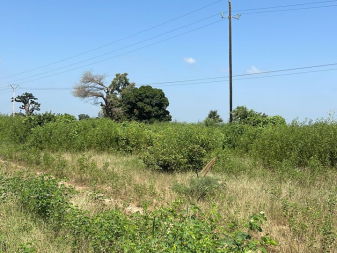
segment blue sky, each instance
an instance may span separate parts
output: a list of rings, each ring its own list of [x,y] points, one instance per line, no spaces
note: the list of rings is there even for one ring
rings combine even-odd
[[[42,0],[27,1],[21,0],[3,0],[0,12],[0,113],[11,113],[11,90],[5,88],[13,82],[21,86],[19,93],[30,91],[39,98],[43,111],[62,113],[97,115],[99,108],[87,101],[83,101],[72,96],[71,89],[79,80],[82,73],[89,70],[99,74],[106,74],[108,83],[114,73],[127,72],[131,80],[139,85],[148,84],[163,89],[170,101],[169,110],[176,121],[196,122],[205,119],[209,110],[216,109],[224,119],[228,119],[228,82],[208,83],[162,86],[158,82],[226,76],[228,69],[228,24],[226,20],[193,32],[187,32],[221,19],[217,16],[150,41],[126,48],[126,46],[142,41],[227,10],[227,1],[223,0],[200,11],[148,31],[68,60],[37,69],[36,68],[98,47],[156,25],[199,8],[213,2],[212,0],[173,0],[169,1],[147,0],[142,1],[130,0],[96,0]],[[280,12],[253,14],[243,14],[240,20],[233,20],[233,57],[234,74],[254,73],[263,71],[331,63],[337,63],[337,6],[330,7]],[[337,110],[337,70],[307,74],[256,79],[234,80],[234,106],[243,105],[258,111],[273,115],[281,115],[289,121],[297,118],[301,120],[308,118],[314,119],[326,117]],[[239,10],[300,3],[310,3],[314,0],[271,0],[249,1],[233,0],[233,10]],[[180,34],[175,38],[137,50],[145,45],[176,35]],[[302,5],[298,7],[337,5],[333,2],[313,5]],[[58,88],[70,88],[63,90],[33,90],[32,88]],[[83,66],[94,61],[83,61],[94,56],[95,61],[106,60],[95,64]],[[138,49],[130,53],[124,54],[132,49]],[[233,13],[245,13],[244,10]]]

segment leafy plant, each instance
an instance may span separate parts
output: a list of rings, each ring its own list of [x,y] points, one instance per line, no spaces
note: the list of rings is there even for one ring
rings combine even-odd
[[[180,194],[184,195],[190,198],[200,200],[206,199],[207,197],[214,196],[217,192],[219,190],[224,187],[224,183],[221,182],[217,179],[213,177],[208,176],[206,177],[191,178],[187,185],[183,184],[178,184],[173,185],[172,189],[176,192]]]

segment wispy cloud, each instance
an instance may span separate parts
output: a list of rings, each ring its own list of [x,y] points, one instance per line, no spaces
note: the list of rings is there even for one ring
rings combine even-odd
[[[246,73],[249,74],[257,74],[262,72],[262,70],[261,70],[255,66],[253,65],[248,69],[247,69]]]
[[[197,62],[196,59],[195,59],[191,57],[186,57],[188,58],[184,58],[184,61],[189,64],[195,64]]]

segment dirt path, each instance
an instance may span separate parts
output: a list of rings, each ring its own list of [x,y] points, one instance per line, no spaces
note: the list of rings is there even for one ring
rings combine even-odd
[[[123,209],[125,213],[129,214],[138,213],[136,212],[142,213],[145,211],[141,208],[131,203],[126,208],[121,199],[109,198],[104,197],[104,195],[98,196],[96,192],[92,191],[91,187],[84,185],[77,184],[76,182],[70,181],[63,181],[65,180],[59,182],[59,184],[68,187],[72,188],[78,193],[75,199],[74,204],[79,204],[75,202],[82,202],[79,200],[83,199],[88,200],[88,196],[96,195],[96,197],[100,197],[104,205],[108,208],[116,208]],[[28,166],[24,166],[20,164],[10,161],[4,160],[0,157],[0,165],[5,167],[5,170],[18,171],[25,171],[33,173],[38,176],[43,175],[47,175],[46,172],[35,169],[33,169]],[[86,205],[86,202],[81,204]],[[52,176],[53,178],[57,179],[56,177]]]

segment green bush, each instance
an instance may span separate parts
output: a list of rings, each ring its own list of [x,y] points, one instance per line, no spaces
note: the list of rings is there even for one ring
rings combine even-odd
[[[27,157],[22,159],[33,162],[38,154],[35,150],[46,150],[60,152],[79,152],[90,150],[109,152],[119,152],[131,154],[138,154],[143,160],[147,167],[167,172],[180,171],[199,170],[212,158],[217,154],[225,153],[230,150],[244,156],[248,155],[267,166],[277,167],[284,163],[291,164],[295,167],[312,167],[313,161],[316,167],[335,167],[337,163],[337,124],[331,121],[303,124],[295,123],[290,125],[280,124],[269,124],[261,126],[255,126],[240,123],[226,124],[215,127],[206,127],[202,124],[155,123],[151,125],[133,122],[116,123],[108,119],[92,119],[76,121],[74,117],[67,115],[55,115],[46,113],[29,117],[19,116],[12,117],[0,116],[0,142],[3,146],[1,153],[4,157],[9,156],[15,159],[12,146],[19,147],[27,151]],[[270,120],[275,118],[269,116]]]
[[[267,165],[276,165],[289,160],[294,166],[305,167],[309,166],[313,159],[317,161],[324,166],[331,166],[333,167],[337,165],[337,124],[329,124],[320,122],[310,125],[296,125],[271,127],[266,129],[260,134],[258,139],[253,144],[250,153],[255,157],[263,161]]]
[[[155,139],[153,145],[149,147],[146,153],[142,157],[145,164],[150,168],[168,172],[179,171],[197,171],[202,169],[205,163],[212,155],[212,154],[216,149],[221,148],[222,142],[222,135],[220,131],[216,131],[210,128],[201,126],[185,127],[177,127],[167,128],[166,131],[158,135]]]
[[[70,189],[65,187],[61,184],[58,184],[58,181],[50,177],[41,176],[34,178],[16,178],[13,181],[12,188],[17,194],[20,202],[24,209],[46,221],[50,222],[55,225],[60,225],[65,219],[67,211],[70,207],[69,199]]]

